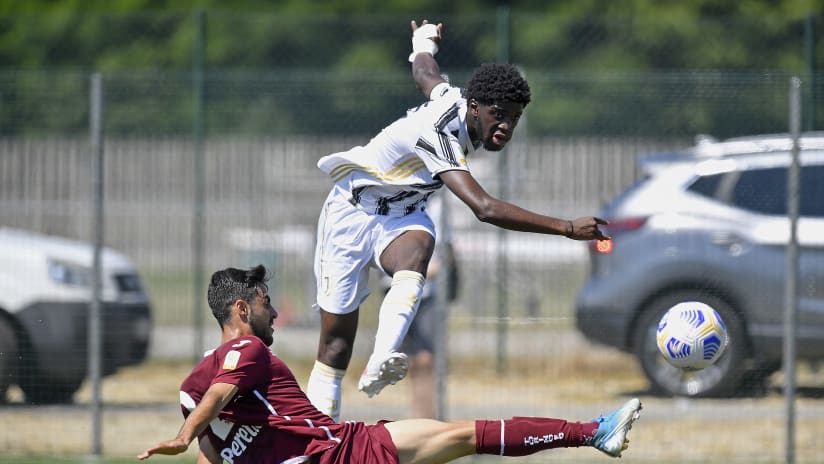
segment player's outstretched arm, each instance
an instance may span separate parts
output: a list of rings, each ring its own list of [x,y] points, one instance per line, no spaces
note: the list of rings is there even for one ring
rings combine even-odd
[[[562,235],[575,240],[602,240],[610,238],[599,229],[599,225],[606,225],[607,221],[596,217],[590,216],[569,220],[543,215],[524,209],[513,204],[494,198],[485,191],[469,172],[459,170],[453,170],[440,173],[439,177],[450,190],[469,207],[480,221],[492,224],[509,230],[558,235]]]
[[[440,45],[442,29],[442,23],[432,24],[424,19],[419,27],[414,19],[411,23],[412,35],[412,52],[409,57],[412,67],[412,75],[417,87],[424,95],[428,99],[434,87],[445,81],[441,75],[438,63],[434,57]]]
[[[217,418],[219,413],[229,402],[237,392],[237,386],[225,383],[214,383],[205,393],[201,401],[192,411],[186,419],[177,436],[173,439],[161,442],[138,455],[138,459],[143,460],[155,454],[168,455],[175,455],[185,452],[192,441],[206,429],[210,422]]]

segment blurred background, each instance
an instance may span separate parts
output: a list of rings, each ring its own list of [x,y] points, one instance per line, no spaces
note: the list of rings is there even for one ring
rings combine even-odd
[[[479,63],[510,62],[519,65],[532,87],[532,100],[505,154],[480,152],[469,161],[472,172],[490,193],[530,209],[565,219],[593,214],[645,175],[637,164],[645,155],[684,149],[707,137],[723,138],[789,132],[790,78],[801,77],[801,131],[816,131],[824,104],[819,64],[824,56],[824,3],[813,1],[574,2],[404,1],[20,1],[0,1],[0,243],[0,379],[0,445],[8,462],[73,462],[91,456],[119,463],[178,431],[177,387],[197,358],[220,338],[204,299],[209,274],[220,267],[264,264],[273,269],[272,296],[280,315],[274,351],[286,359],[304,386],[315,354],[318,327],[312,268],[316,220],[332,182],[315,167],[320,156],[362,144],[422,99],[409,73],[410,19],[444,23],[438,62],[453,84],[463,85]],[[467,208],[449,196],[455,249],[461,273],[459,297],[449,305],[445,417],[451,419],[538,414],[586,421],[638,394],[648,405],[624,460],[643,462],[786,462],[780,370],[759,388],[730,398],[692,398],[654,391],[634,356],[583,337],[576,325],[576,298],[592,270],[588,245],[563,238],[505,232],[477,221]],[[368,402],[356,393],[357,375],[370,350],[378,297],[373,294],[362,309],[359,347],[344,385],[344,416],[366,420],[408,417],[408,391],[403,383]],[[813,362],[799,367],[797,459],[816,463],[824,453],[824,376]],[[94,286],[91,244],[101,240],[107,248],[102,257],[102,446],[95,446],[95,419],[89,411],[94,389],[87,380],[88,308]],[[540,461],[599,461],[597,453],[580,450],[541,454]],[[824,282],[812,281],[814,295],[824,295]]]

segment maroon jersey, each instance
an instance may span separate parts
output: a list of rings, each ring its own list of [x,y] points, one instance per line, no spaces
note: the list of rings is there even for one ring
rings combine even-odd
[[[300,457],[314,455],[329,451],[320,457],[320,462],[334,462],[340,458],[340,451],[363,450],[371,454],[375,451],[389,453],[390,460],[379,460],[374,462],[397,462],[395,447],[382,425],[372,426],[350,422],[338,424],[314,407],[303,392],[290,369],[256,336],[243,336],[229,341],[207,354],[181,385],[180,398],[184,417],[199,403],[207,389],[214,383],[227,383],[237,386],[238,392],[200,438],[207,437],[225,462],[232,463],[252,462],[266,464],[277,464],[285,462],[303,462]],[[351,462],[371,461],[355,459]]]

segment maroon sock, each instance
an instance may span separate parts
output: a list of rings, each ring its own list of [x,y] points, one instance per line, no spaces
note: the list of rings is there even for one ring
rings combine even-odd
[[[598,427],[597,423],[592,422],[588,423],[570,422],[559,419],[528,417],[513,417],[512,419],[491,421],[483,420],[476,421],[476,454],[490,454],[506,456],[524,456],[543,450],[562,447],[577,447],[589,444]]]

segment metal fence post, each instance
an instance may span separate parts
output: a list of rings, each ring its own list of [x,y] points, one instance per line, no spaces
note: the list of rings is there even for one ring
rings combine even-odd
[[[797,226],[799,211],[799,189],[800,179],[799,146],[801,111],[801,79],[793,76],[790,83],[790,112],[789,116],[790,124],[790,131],[793,142],[791,154],[792,158],[787,181],[787,206],[790,232],[787,247],[787,274],[785,290],[784,335],[783,369],[785,376],[785,384],[784,389],[786,416],[786,443],[785,458],[787,464],[793,464],[795,459],[795,403],[796,381],[796,349],[798,289],[799,255],[798,247]]]
[[[88,375],[92,390],[90,405],[92,440],[92,454],[99,457],[102,452],[101,387],[102,366],[101,357],[102,344],[101,303],[102,296],[101,255],[103,244],[104,228],[103,224],[104,216],[104,186],[103,182],[104,172],[103,128],[103,87],[101,74],[93,73],[90,80],[90,137],[92,153],[93,215],[93,252],[92,275],[92,295],[88,318]]]
[[[816,117],[816,105],[814,104],[816,100],[816,60],[816,15],[810,12],[805,19],[804,25],[805,59],[807,66],[807,99],[808,103],[805,108],[806,112],[805,130],[810,131],[815,129]]]
[[[440,270],[436,277],[437,290],[435,294],[434,309],[437,322],[434,329],[434,363],[435,385],[435,418],[442,421],[447,420],[447,386],[449,350],[447,334],[448,330],[449,308],[450,303],[448,299],[450,274],[456,270],[447,265],[447,255],[444,249],[452,238],[443,234],[451,234],[451,227],[443,227],[451,221],[449,214],[448,197],[444,191],[441,195],[441,202],[440,216],[437,223],[442,227],[435,232],[442,238],[436,245],[435,253],[440,257],[439,262]]]
[[[509,289],[508,280],[508,261],[506,248],[508,231],[500,227],[497,232],[497,276],[496,280],[497,302],[496,334],[497,338],[496,347],[496,371],[499,375],[506,371],[506,355],[508,342],[507,338],[509,314],[508,309],[508,293]],[[506,64],[509,60],[510,10],[507,5],[501,5],[498,10],[497,20],[498,52],[498,61]],[[498,157],[499,199],[506,199],[508,195],[508,188],[509,173],[506,148]]]
[[[194,192],[192,232],[193,286],[193,299],[192,304],[194,332],[193,363],[197,364],[201,359],[204,348],[203,325],[204,319],[201,304],[203,300],[204,258],[204,231],[205,227],[204,212],[205,177],[204,162],[204,73],[205,23],[206,19],[204,10],[197,10],[195,17],[195,39],[193,55],[193,133],[194,145],[193,162]]]

